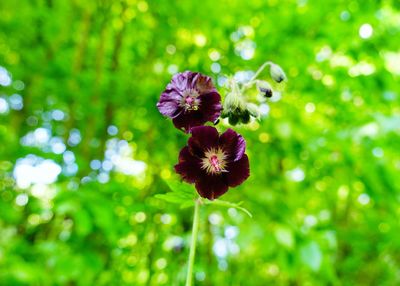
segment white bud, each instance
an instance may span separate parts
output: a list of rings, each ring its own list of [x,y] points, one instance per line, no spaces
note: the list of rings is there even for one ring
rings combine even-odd
[[[268,82],[260,80],[257,80],[257,87],[258,89],[262,95],[263,96],[268,98],[272,97],[273,93],[271,85]]]
[[[245,105],[245,104],[242,98],[238,92],[234,91],[232,91],[226,95],[223,106],[225,111],[229,113],[230,112],[232,112],[236,110],[240,110],[244,109]]]
[[[260,113],[258,105],[257,105],[253,103],[248,103],[247,106],[247,110],[249,111],[250,115],[258,119],[260,117]]]
[[[283,70],[280,66],[275,64],[271,64],[270,69],[270,74],[274,81],[278,82],[279,83],[285,80],[286,78],[285,72]]]

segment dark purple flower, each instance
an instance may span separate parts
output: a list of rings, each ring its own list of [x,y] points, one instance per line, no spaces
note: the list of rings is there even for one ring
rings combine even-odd
[[[231,129],[229,129],[220,136],[218,132],[214,127],[208,126],[199,126],[191,129],[192,136],[188,139],[188,145],[183,148],[179,155],[179,162],[175,167],[176,172],[188,183],[195,183],[195,186],[200,196],[212,200],[222,195],[227,191],[229,187],[235,187],[241,184],[248,178],[250,174],[248,157],[245,153],[245,148],[246,144],[243,137]]]
[[[178,129],[182,129],[186,132],[189,132],[192,127],[200,126],[209,121],[214,122],[219,116],[221,112],[221,99],[220,95],[215,88],[210,77],[197,73],[188,71],[174,75],[171,81],[167,86],[165,90],[161,95],[160,99],[157,106],[161,114],[172,118],[174,124]]]

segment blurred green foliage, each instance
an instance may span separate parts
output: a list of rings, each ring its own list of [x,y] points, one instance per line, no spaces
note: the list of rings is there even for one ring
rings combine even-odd
[[[200,236],[195,268],[197,285],[400,285],[400,243],[399,239],[400,191],[400,103],[399,87],[400,65],[400,3],[394,0],[313,1],[309,0],[189,1],[34,0],[30,1],[2,0],[0,7],[0,285],[182,285],[185,275],[192,215],[190,209],[183,209],[153,197],[170,191],[165,181],[175,177],[173,170],[180,148],[186,144],[187,136],[176,129],[154,108],[158,98],[173,73],[186,70],[198,71],[211,75],[217,83],[226,75],[255,70],[266,60],[276,61],[285,69],[289,79],[281,97],[263,106],[264,118],[247,126],[234,127],[246,138],[251,166],[251,178],[238,188],[232,190],[222,198],[232,202],[242,201],[254,218],[236,210],[207,205],[202,207]],[[228,127],[223,121],[218,126],[222,130]]]

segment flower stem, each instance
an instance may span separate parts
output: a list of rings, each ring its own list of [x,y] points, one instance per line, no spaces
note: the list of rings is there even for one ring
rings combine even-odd
[[[199,219],[200,199],[196,199],[194,209],[194,214],[192,230],[192,234],[190,247],[190,251],[188,263],[188,268],[186,282],[185,286],[192,286],[193,270],[197,240],[198,235],[199,223]]]
[[[272,62],[270,61],[265,62],[261,67],[260,65],[260,67],[256,72],[252,78],[251,78],[250,82],[254,81],[264,69],[267,66],[272,64]]]
[[[274,64],[270,61],[265,61],[267,62],[263,63],[253,76],[247,83],[242,86],[242,92],[246,89],[250,87],[254,84],[254,82],[260,74],[265,68],[266,67],[272,64]]]

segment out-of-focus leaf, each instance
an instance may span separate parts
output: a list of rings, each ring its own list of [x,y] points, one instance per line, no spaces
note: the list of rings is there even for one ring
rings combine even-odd
[[[321,266],[322,260],[322,253],[319,244],[314,241],[311,241],[304,245],[300,248],[300,256],[302,263],[308,267],[315,272],[319,270]]]
[[[278,243],[285,247],[289,249],[293,249],[295,242],[292,230],[289,227],[285,226],[279,226],[275,228],[274,234],[276,239]]]
[[[86,210],[82,209],[80,209],[80,210],[76,212],[74,217],[75,219],[76,230],[79,236],[85,236],[91,232],[92,228],[92,220],[89,214]]]
[[[193,199],[192,197],[188,196],[185,194],[174,192],[170,192],[166,194],[159,194],[155,195],[156,198],[161,199],[168,202],[178,204],[182,204],[186,205],[185,203],[189,202],[187,201]]]

